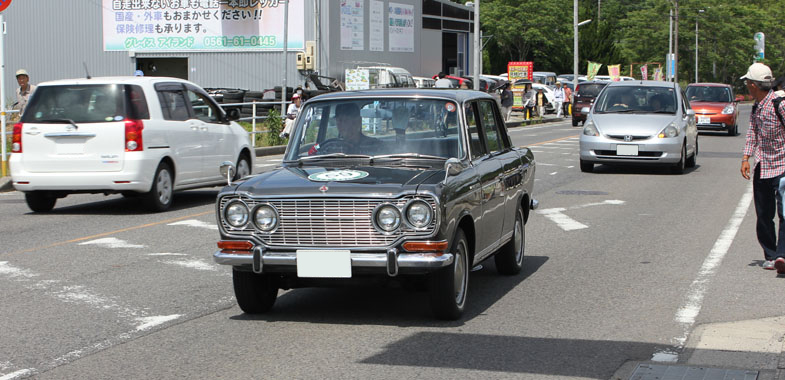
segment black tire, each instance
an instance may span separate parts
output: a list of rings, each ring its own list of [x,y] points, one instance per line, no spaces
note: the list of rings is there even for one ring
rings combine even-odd
[[[456,233],[453,243],[452,253],[454,258],[452,264],[433,273],[430,276],[429,292],[431,308],[435,317],[439,319],[448,320],[458,320],[464,311],[468,285],[469,273],[470,269],[468,261],[468,256],[469,250],[467,241],[463,231],[459,228]]]
[[[572,119],[572,126],[574,127],[578,126],[579,121],[576,119]]]
[[[138,192],[132,191],[124,191],[120,194],[125,198],[137,198],[143,194]]]
[[[233,268],[233,285],[236,299],[239,306],[244,313],[251,314],[263,313],[271,310],[276,300],[278,292],[278,287],[269,275],[265,274],[258,274],[248,271],[241,271]]]
[[[525,227],[523,211],[519,205],[516,211],[516,216],[512,239],[500,248],[499,252],[494,257],[497,270],[500,274],[507,275],[515,275],[519,273],[523,267],[523,263],[525,252]]]
[[[685,160],[686,152],[686,141],[684,145],[683,144],[680,160],[678,163],[671,167],[671,172],[675,174],[682,174],[685,172],[686,164],[686,158]]]
[[[169,165],[165,162],[161,162],[156,171],[153,179],[153,183],[149,192],[145,194],[146,202],[149,209],[156,212],[160,212],[165,211],[170,208],[173,198],[173,178],[172,171]]]
[[[695,150],[692,156],[689,157],[686,161],[685,166],[688,168],[693,168],[696,166],[697,160],[697,156],[699,151],[698,148],[698,141],[696,138],[695,146]]]
[[[28,206],[33,212],[48,212],[52,210],[56,204],[57,198],[50,193],[45,191],[34,191],[32,192],[25,192],[25,199]]]
[[[729,128],[728,131],[728,135],[731,136],[737,136],[738,134],[738,125],[734,125],[734,126]]]
[[[585,160],[580,160],[580,168],[581,172],[591,173],[593,170],[594,165],[593,163],[584,161]]]
[[[237,180],[251,174],[252,170],[250,161],[247,156],[243,154],[238,159],[236,167],[236,172],[233,181]]]

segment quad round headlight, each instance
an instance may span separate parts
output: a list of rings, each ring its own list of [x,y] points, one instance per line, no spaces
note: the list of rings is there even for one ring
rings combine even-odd
[[[382,206],[377,209],[374,217],[376,226],[382,230],[386,232],[391,232],[399,228],[401,224],[401,214],[397,207],[390,204],[387,204]]]
[[[420,200],[414,200],[407,205],[406,212],[406,219],[411,226],[418,229],[426,227],[430,224],[433,219],[433,211],[431,207],[427,202]]]
[[[229,203],[226,207],[224,211],[224,216],[227,223],[232,227],[237,228],[241,228],[245,226],[248,222],[249,218],[249,210],[247,206],[244,202],[238,201],[234,201]]]
[[[255,209],[253,219],[254,219],[254,223],[258,229],[264,232],[269,232],[273,230],[277,227],[278,221],[278,214],[276,210],[270,205],[264,204],[259,206]]]

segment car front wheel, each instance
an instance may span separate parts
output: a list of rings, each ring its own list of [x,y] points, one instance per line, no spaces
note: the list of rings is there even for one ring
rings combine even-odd
[[[48,192],[44,191],[35,191],[31,192],[25,192],[25,199],[28,206],[32,211],[37,212],[49,212],[54,208],[57,198]]]
[[[171,170],[168,164],[161,162],[156,171],[151,189],[146,195],[148,206],[154,211],[164,211],[171,207],[173,195],[173,178]]]
[[[671,172],[675,174],[682,174],[685,172],[686,164],[686,143],[682,146],[682,150],[680,159],[678,163],[671,167]]]
[[[278,292],[278,287],[268,275],[233,269],[233,283],[236,300],[241,310],[248,314],[254,314],[263,313],[271,310],[276,300]]]
[[[249,161],[250,160],[244,155],[239,158],[237,165],[236,174],[233,180],[238,180],[242,178],[251,174],[251,167]]]
[[[580,170],[583,172],[589,172],[587,173],[593,172],[593,170],[594,164],[590,162],[587,162],[583,160],[580,160]]]
[[[430,302],[433,313],[438,319],[449,320],[455,320],[461,317],[464,310],[468,285],[469,273],[468,252],[468,244],[464,233],[460,228],[456,233],[452,250],[453,258],[452,264],[433,273],[430,278]]]
[[[509,275],[514,275],[519,273],[523,266],[523,262],[525,251],[525,226],[523,216],[523,212],[520,205],[516,211],[516,218],[514,226],[512,239],[504,245],[494,257],[497,270],[500,274]]]

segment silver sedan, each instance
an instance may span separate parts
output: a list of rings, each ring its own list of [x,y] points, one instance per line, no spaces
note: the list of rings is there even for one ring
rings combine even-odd
[[[695,167],[698,150],[698,132],[695,121],[695,115],[678,84],[659,81],[625,81],[610,83],[601,93],[591,109],[587,107],[580,111],[589,113],[580,138],[580,167],[583,172],[592,172],[594,164],[626,164],[641,165],[652,164],[670,166],[674,173],[682,174],[686,167]]]

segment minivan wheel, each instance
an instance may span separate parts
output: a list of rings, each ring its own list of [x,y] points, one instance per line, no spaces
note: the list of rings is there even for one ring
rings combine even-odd
[[[165,211],[171,207],[173,195],[173,178],[170,166],[166,162],[161,162],[156,171],[151,189],[146,195],[148,206],[154,211]]]
[[[244,154],[238,160],[236,169],[236,173],[234,179],[235,181],[240,179],[251,174],[251,169],[250,165],[249,160]]]
[[[31,192],[25,192],[25,199],[28,206],[33,212],[47,212],[51,211],[54,207],[56,203],[57,198],[48,192],[44,191],[35,191]]]
[[[468,244],[463,231],[459,228],[455,236],[452,249],[453,261],[448,267],[442,268],[431,274],[429,292],[431,308],[436,318],[446,320],[457,320],[462,314],[465,307],[466,295],[468,288],[468,280],[470,268],[468,262]]]

